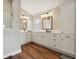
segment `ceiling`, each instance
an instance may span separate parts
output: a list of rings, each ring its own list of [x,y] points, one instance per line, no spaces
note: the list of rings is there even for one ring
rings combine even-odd
[[[33,15],[44,11],[49,9],[54,8],[58,6],[64,2],[68,0],[21,0],[21,8],[28,12],[29,13]]]

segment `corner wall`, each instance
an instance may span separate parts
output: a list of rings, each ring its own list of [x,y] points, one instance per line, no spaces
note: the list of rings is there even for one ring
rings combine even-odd
[[[11,55],[21,52],[20,48],[21,42],[21,34],[19,30],[19,26],[20,22],[19,23],[20,17],[20,10],[21,6],[20,8],[21,1],[19,0],[13,0],[13,29],[5,29],[4,27],[3,34],[3,43],[4,41],[3,46],[4,50],[3,51],[3,56],[4,58],[10,55]],[[7,5],[6,7],[8,7]]]

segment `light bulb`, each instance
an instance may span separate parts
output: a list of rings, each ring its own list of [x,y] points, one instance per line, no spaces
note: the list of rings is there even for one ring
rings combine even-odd
[[[44,17],[44,15],[40,15],[43,17]]]
[[[47,16],[49,14],[44,14],[44,16]]]
[[[49,15],[52,15],[52,12],[49,12]]]
[[[28,19],[30,18],[24,15],[20,15],[21,18],[24,19]]]

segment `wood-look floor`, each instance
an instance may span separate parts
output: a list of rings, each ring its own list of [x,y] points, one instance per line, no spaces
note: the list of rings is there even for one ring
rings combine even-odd
[[[39,45],[35,45],[37,44],[30,43],[30,44],[22,46],[22,52],[14,56],[7,58],[5,59],[60,59],[60,53],[59,53],[55,51],[51,51],[51,50],[46,48]]]

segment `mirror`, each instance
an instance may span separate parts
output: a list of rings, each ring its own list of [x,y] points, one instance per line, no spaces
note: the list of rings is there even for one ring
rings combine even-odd
[[[21,15],[21,29],[24,33],[27,29],[27,20],[30,18],[24,15]]]
[[[52,25],[53,20],[52,16],[50,16],[42,18],[42,29],[48,31],[48,30],[52,30],[53,28],[52,27],[53,23]]]

